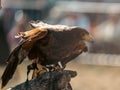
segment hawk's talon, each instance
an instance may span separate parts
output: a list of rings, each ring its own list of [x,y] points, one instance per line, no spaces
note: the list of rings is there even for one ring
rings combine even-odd
[[[59,68],[63,68],[62,64],[59,60],[58,65],[61,67]]]

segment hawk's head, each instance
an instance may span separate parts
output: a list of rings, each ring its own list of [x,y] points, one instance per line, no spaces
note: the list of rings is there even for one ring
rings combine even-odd
[[[85,31],[81,32],[81,36],[83,40],[93,42],[93,37],[88,31],[84,30]]]

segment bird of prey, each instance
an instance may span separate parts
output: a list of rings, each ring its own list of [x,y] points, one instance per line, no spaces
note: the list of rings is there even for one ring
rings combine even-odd
[[[21,40],[17,47],[11,52],[7,60],[7,66],[1,78],[2,80],[2,88],[5,86],[12,77],[18,65],[27,57],[28,57],[28,59],[33,61],[33,63],[39,64],[45,67],[47,67],[47,65],[58,65],[58,62],[61,67],[64,66],[70,61],[76,57],[83,52],[85,52],[87,51],[87,47],[85,43],[85,41],[93,41],[93,39],[89,32],[84,29],[81,28],[76,26],[71,27],[63,25],[52,25],[42,22],[37,22],[33,21],[35,22],[30,22],[30,24],[33,28],[30,30],[25,32],[21,32],[15,37],[17,38],[21,38]]]

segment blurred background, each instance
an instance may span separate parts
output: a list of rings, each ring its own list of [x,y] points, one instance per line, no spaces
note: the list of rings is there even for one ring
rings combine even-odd
[[[19,32],[29,30],[29,27],[28,22],[32,20],[40,20],[50,24],[61,24],[71,26],[78,26],[84,28],[90,32],[93,35],[94,39],[94,43],[87,43],[87,44],[89,48],[89,52],[88,53],[84,53],[71,62],[67,65],[67,69],[69,69],[77,71],[78,73],[77,77],[72,79],[71,83],[73,86],[73,90],[120,90],[120,66],[120,32],[120,0],[1,0],[0,21],[0,76],[1,76],[6,65],[6,60],[9,55],[9,54],[15,47],[19,41],[19,39],[15,39],[14,36]],[[26,67],[29,62],[26,60],[20,65],[19,66],[13,78],[9,83],[5,89],[9,87],[12,87],[19,83],[24,82],[26,79]]]

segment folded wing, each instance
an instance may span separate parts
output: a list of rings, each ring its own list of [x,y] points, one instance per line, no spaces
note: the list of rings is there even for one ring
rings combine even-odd
[[[11,53],[7,60],[8,63],[6,68],[1,78],[2,80],[2,88],[5,86],[12,77],[18,65],[19,64],[26,58],[29,52],[36,41],[43,38],[47,35],[47,30],[43,28],[36,28],[34,29],[33,29],[29,31],[23,32],[17,35],[19,36],[16,37],[21,37],[22,39],[22,40],[18,45]]]

